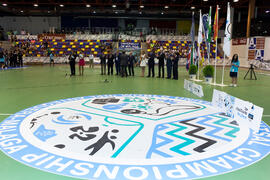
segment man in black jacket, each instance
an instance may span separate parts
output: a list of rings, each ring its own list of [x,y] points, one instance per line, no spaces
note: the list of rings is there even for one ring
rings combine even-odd
[[[22,67],[23,67],[23,54],[21,50],[19,50],[18,56],[19,66]]]
[[[104,53],[103,51],[100,57],[101,71],[101,75],[105,75],[106,73],[106,58],[107,58],[105,54]]]
[[[125,52],[124,50],[120,57],[120,61],[121,71],[121,76],[123,77],[127,77],[127,69],[128,61],[128,57],[125,53]]]
[[[158,77],[159,79],[161,76],[161,70],[162,72],[162,78],[164,78],[164,64],[165,54],[162,52],[160,52],[158,59],[159,60],[158,63],[159,70]]]
[[[111,52],[110,52],[108,56],[108,60],[107,64],[108,68],[108,75],[111,75],[109,74],[113,75],[113,71],[114,57]]]
[[[130,75],[134,76],[134,66],[135,58],[132,53],[133,52],[131,52],[128,58],[128,64],[129,76],[132,76]]]
[[[174,80],[178,80],[178,65],[179,57],[179,53],[175,53],[174,55],[173,62],[173,78]]]
[[[154,51],[152,51],[149,56],[148,65],[148,76],[146,77],[150,77],[151,71],[152,73],[152,77],[155,77],[154,68],[155,63],[154,58],[155,60],[155,55]]]
[[[75,66],[77,55],[75,51],[69,56],[69,61],[71,72],[70,76],[75,76]]]
[[[117,52],[115,56],[115,63],[116,75],[120,75],[120,55],[118,51]]]

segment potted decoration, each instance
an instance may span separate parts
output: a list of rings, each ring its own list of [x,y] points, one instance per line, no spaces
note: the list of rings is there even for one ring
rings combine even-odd
[[[203,74],[205,78],[206,83],[211,83],[212,82],[212,78],[214,74],[214,70],[213,66],[210,65],[206,65],[203,70]]]
[[[189,69],[189,75],[191,80],[195,80],[196,79],[197,67],[195,65],[191,65]]]

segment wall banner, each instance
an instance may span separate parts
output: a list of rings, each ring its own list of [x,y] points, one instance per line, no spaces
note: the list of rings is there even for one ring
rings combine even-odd
[[[264,59],[264,53],[265,43],[265,39],[264,37],[260,38],[259,37],[255,38],[257,37],[251,37],[253,38],[249,38],[248,51],[248,60],[256,60],[263,61]]]
[[[140,50],[141,48],[141,44],[138,42],[119,42],[119,50]]]

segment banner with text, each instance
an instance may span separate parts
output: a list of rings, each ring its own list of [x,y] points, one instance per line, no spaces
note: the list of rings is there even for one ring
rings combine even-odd
[[[141,43],[137,42],[119,42],[119,50],[140,50],[141,48]]]
[[[202,86],[194,83],[185,79],[184,82],[184,89],[188,90],[189,91],[199,97],[203,97],[204,96]]]
[[[250,102],[242,100],[238,98],[232,96],[224,92],[214,89],[212,100],[212,105],[216,107],[221,111],[222,111],[228,116],[233,118],[238,121],[244,121],[247,126],[248,127],[252,129],[256,132],[260,131],[259,130],[262,117],[263,113],[263,108],[257,106]]]
[[[42,39],[43,41],[43,39],[50,40],[65,40],[66,39],[66,35],[64,34],[39,34],[38,37],[38,39]]]

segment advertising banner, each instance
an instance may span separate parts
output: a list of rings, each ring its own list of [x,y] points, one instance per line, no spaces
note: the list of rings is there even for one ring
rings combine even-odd
[[[141,48],[141,44],[138,42],[119,42],[119,50],[140,50]]]
[[[265,39],[264,37],[258,38],[260,37],[254,37],[249,39],[248,50],[248,60],[256,60],[263,61],[264,59],[264,53],[265,43]]]
[[[204,96],[202,86],[194,83],[185,79],[184,82],[184,89],[188,90],[189,91],[199,97],[203,97]]]
[[[57,40],[61,40],[66,39],[66,35],[64,34],[39,34],[38,37],[38,39],[43,39],[41,40],[45,39],[48,40],[54,40],[52,39]]]
[[[233,38],[232,43],[233,46],[238,45],[246,45],[247,43],[247,38],[236,38],[238,39],[234,39]]]
[[[240,121],[244,122],[243,124],[252,129],[256,132],[259,130],[262,117],[263,113],[263,108],[257,106],[250,102],[242,100],[238,98],[232,96],[224,92],[220,91],[214,89],[212,100],[212,105],[218,108],[218,109],[222,111],[228,116],[233,118],[239,122]]]

